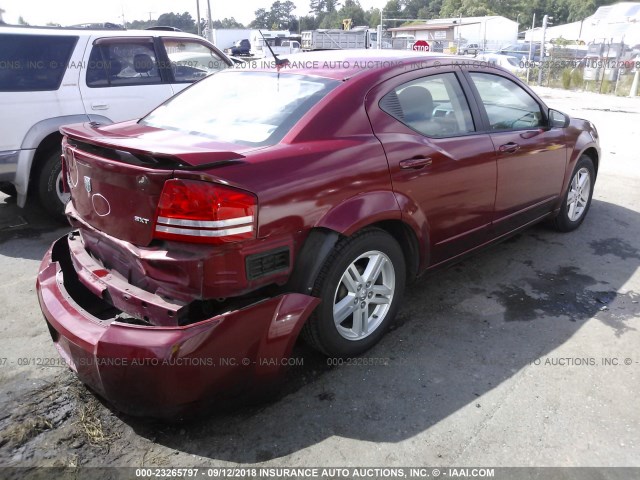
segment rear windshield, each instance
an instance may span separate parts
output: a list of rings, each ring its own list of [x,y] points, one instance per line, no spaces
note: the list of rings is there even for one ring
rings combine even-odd
[[[140,121],[144,125],[202,136],[215,140],[246,145],[262,146],[277,143],[310,108],[341,82],[335,80],[292,74],[281,74],[266,72],[236,72],[228,71],[213,75],[197,83],[163,104]]]
[[[7,34],[0,34],[0,91],[10,92],[31,91],[43,91],[58,90],[78,37],[74,36]]]

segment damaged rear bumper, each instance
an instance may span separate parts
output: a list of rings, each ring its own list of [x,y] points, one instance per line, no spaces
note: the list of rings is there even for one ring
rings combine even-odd
[[[280,295],[185,326],[154,326],[131,324],[93,314],[86,309],[87,299],[78,298],[80,290],[89,296],[99,292],[97,288],[75,289],[66,286],[91,283],[90,275],[83,271],[82,259],[74,258],[69,248],[69,237],[65,236],[55,242],[42,261],[37,281],[39,301],[54,342],[61,355],[82,381],[120,410],[133,415],[166,417],[185,413],[197,405],[236,395],[244,390],[275,381],[287,366],[292,348],[305,321],[320,301],[315,297],[294,293]],[[73,267],[63,266],[56,258],[62,252],[71,254]]]

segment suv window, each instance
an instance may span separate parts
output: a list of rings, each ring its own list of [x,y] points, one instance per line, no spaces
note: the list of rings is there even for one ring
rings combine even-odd
[[[509,130],[533,128],[544,125],[544,118],[539,104],[521,87],[507,78],[492,74],[474,72],[469,74],[477,89],[488,116],[491,130]]]
[[[383,97],[380,103],[381,109],[412,129],[424,135],[432,137],[448,137],[466,134],[474,131],[474,125],[468,104],[461,87],[454,73],[444,73],[421,78],[404,84],[396,88]]]
[[[227,63],[214,51],[209,48],[205,45],[196,41],[172,38],[163,38],[162,41],[170,61],[175,81],[179,83],[196,81],[212,73],[215,73],[228,67]]]
[[[78,37],[74,36],[52,36],[42,35],[0,34],[0,91],[10,92],[29,91],[51,91],[59,88]]]
[[[127,86],[157,84],[162,82],[157,63],[153,43],[146,39],[115,39],[111,41],[101,40],[93,46],[87,68],[86,81],[88,86],[94,88],[103,87]]]

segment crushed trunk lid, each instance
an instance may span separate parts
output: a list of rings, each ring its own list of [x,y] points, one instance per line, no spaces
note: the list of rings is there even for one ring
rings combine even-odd
[[[154,225],[157,206],[165,181],[173,177],[175,170],[200,170],[242,161],[246,152],[254,148],[209,141],[200,137],[138,125],[135,121],[102,127],[86,124],[65,126],[60,129],[64,135],[63,148],[66,176],[76,214],[93,227],[111,236],[142,246],[148,246],[153,239]],[[158,145],[162,145],[162,150],[156,150]]]

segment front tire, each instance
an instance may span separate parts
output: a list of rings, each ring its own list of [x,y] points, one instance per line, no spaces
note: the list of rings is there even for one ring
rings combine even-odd
[[[37,180],[38,184],[38,196],[41,204],[45,210],[60,220],[64,219],[64,212],[66,204],[70,198],[70,193],[63,193],[62,167],[61,160],[61,149],[56,149],[50,153],[47,159],[40,169]]]
[[[302,332],[304,339],[314,348],[329,356],[338,357],[349,357],[359,355],[377,343],[384,334],[397,313],[404,290],[406,278],[406,269],[403,251],[395,239],[383,230],[367,229],[338,243],[326,261],[316,281],[312,294],[320,298],[321,303],[307,322]]]
[[[595,169],[592,159],[586,155],[582,155],[576,165],[573,173],[559,213],[554,220],[554,226],[558,231],[567,232],[577,229],[584,220],[589,210],[592,198],[595,181]]]

